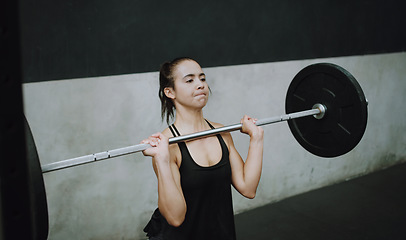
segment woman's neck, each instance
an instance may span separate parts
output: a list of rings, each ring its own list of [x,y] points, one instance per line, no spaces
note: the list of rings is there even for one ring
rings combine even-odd
[[[183,135],[192,133],[206,130],[207,126],[207,124],[203,116],[203,112],[202,109],[194,111],[183,109],[185,110],[177,110],[176,112],[176,116],[175,123],[174,123],[181,133]]]

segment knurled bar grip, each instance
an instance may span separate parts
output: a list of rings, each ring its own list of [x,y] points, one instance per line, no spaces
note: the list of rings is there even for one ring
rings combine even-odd
[[[98,161],[125,155],[138,152],[143,151],[152,146],[148,144],[139,144],[135,145],[106,151],[83,156],[43,165],[41,167],[43,173],[54,171],[67,168]],[[242,124],[241,123],[223,127],[190,134],[176,137],[169,138],[169,144],[171,144],[185,141],[209,136],[225,132],[230,132],[242,129]],[[320,114],[325,112],[326,109],[322,107],[317,107],[310,110],[287,114],[276,117],[267,118],[258,120],[256,123],[257,126],[260,126],[302,117]]]

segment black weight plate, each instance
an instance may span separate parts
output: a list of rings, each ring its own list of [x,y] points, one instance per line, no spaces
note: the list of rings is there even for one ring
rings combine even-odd
[[[33,234],[33,239],[38,240],[46,240],[48,237],[49,224],[48,219],[48,212],[46,195],[43,177],[40,163],[34,139],[27,121],[24,116],[25,122],[25,126],[26,152],[29,170],[29,177],[30,199],[31,208],[32,210],[31,219]]]
[[[312,116],[305,117],[289,120],[288,124],[293,135],[300,145],[310,152],[318,156],[325,157],[336,157],[345,154],[354,148],[360,141],[365,131],[367,123],[367,101],[359,84],[353,76],[343,68],[337,65],[329,63],[318,63],[309,66],[300,71],[294,78],[289,86],[286,98],[286,113],[292,113],[312,109],[313,105],[319,103],[325,105],[327,109],[326,113],[322,119],[317,119]]]

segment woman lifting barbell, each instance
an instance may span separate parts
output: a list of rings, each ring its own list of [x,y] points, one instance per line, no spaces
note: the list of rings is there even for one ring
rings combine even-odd
[[[215,136],[169,145],[168,138],[220,127],[223,125],[206,120],[203,116],[203,108],[208,101],[209,89],[204,73],[198,63],[190,58],[179,58],[161,65],[160,74],[160,85],[159,96],[161,100],[162,119],[166,118],[168,125],[171,117],[175,116],[174,124],[165,129],[162,133],[156,133],[141,142],[153,146],[143,151],[144,155],[152,157],[153,168],[156,174],[158,182],[158,208],[144,230],[151,239],[213,239],[236,239],[231,189],[231,183],[239,193],[248,198],[254,198],[260,179],[262,169],[263,147],[263,129],[255,124],[256,119],[245,116],[241,119],[242,127],[240,131],[251,136],[247,158],[244,162],[234,146],[232,137],[230,133],[222,133]]]

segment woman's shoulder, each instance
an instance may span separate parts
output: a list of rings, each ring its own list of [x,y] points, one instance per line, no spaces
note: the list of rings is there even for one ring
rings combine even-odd
[[[166,128],[161,132],[161,133],[167,137],[169,138],[173,137],[173,136],[169,128],[170,127]]]

